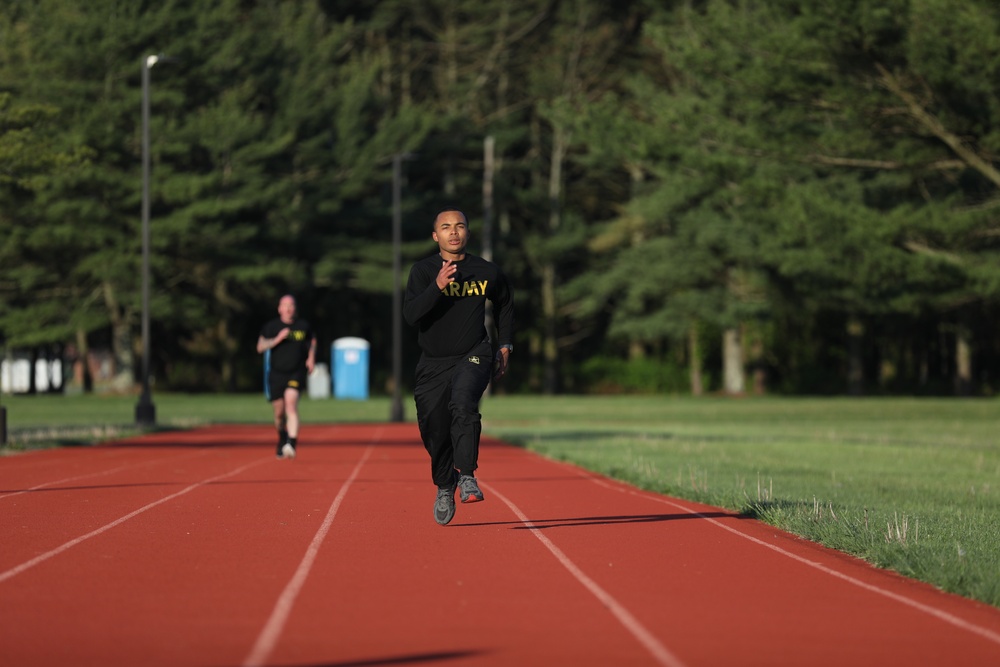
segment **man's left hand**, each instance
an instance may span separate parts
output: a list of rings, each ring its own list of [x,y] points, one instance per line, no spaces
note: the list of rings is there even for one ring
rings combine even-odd
[[[506,374],[509,361],[510,350],[507,348],[502,348],[497,351],[494,364],[494,379],[497,380],[501,379]]]

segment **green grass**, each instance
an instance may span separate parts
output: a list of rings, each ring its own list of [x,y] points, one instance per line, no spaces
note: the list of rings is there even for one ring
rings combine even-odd
[[[735,510],[784,529],[966,597],[1000,607],[1000,442],[1000,402],[984,399],[750,399],[643,397],[490,397],[483,402],[484,431],[555,459],[568,461],[647,489]],[[129,432],[134,417],[135,397],[5,397],[11,440],[8,450],[84,442]],[[270,423],[270,408],[259,395],[231,396],[154,395],[158,426],[180,428],[210,423]],[[366,401],[303,400],[302,412],[305,422],[383,422],[390,416],[390,400],[377,398]],[[408,420],[414,421],[412,401],[407,395],[404,405]]]
[[[55,395],[17,396],[3,395],[2,406],[7,409],[8,446],[0,451],[10,453],[29,449],[84,444],[102,439],[128,436],[140,432],[135,426],[135,408],[138,401],[136,396],[102,395],[59,396]],[[153,394],[153,401],[156,411],[156,427],[160,429],[185,428],[216,423],[272,423],[272,409],[261,394]],[[340,422],[367,422],[386,421],[390,414],[390,401],[385,397],[364,401],[312,400],[305,398],[300,402],[300,413],[305,423]]]
[[[700,399],[649,397],[499,399],[484,407],[487,432],[556,459],[569,461],[647,489],[739,511],[789,531],[955,593],[1000,606],[1000,448],[1000,404],[992,400],[905,399]]]

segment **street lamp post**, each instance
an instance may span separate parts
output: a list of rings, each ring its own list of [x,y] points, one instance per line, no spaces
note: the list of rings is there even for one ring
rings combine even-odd
[[[393,225],[392,229],[393,243],[393,349],[393,394],[390,421],[395,422],[404,422],[404,412],[401,394],[401,288],[401,167],[402,155],[397,153],[393,158]]]
[[[150,279],[150,150],[149,143],[150,99],[150,69],[160,60],[161,56],[149,55],[142,59],[142,243],[142,390],[135,412],[136,424],[143,426],[153,426],[156,420],[155,406],[152,400],[150,388],[150,332],[149,309]]]
[[[6,407],[0,404],[0,446],[3,446],[7,444],[7,414]],[[2,386],[0,386],[0,397],[2,397]]]
[[[401,393],[402,375],[401,361],[402,355],[401,252],[401,217],[402,161],[415,156],[407,153],[398,153],[393,156],[393,319],[393,393],[390,418],[391,422],[404,422],[404,412]]]

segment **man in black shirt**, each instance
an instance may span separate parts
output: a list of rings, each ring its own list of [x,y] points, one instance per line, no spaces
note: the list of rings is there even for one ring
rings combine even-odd
[[[469,236],[467,218],[460,210],[448,208],[440,212],[435,219],[432,237],[438,245],[438,253],[417,262],[410,271],[402,311],[408,323],[418,329],[418,342],[423,352],[416,368],[414,397],[422,440],[431,460],[431,476],[438,489],[434,507],[434,519],[443,526],[449,523],[455,514],[454,496],[457,489],[464,504],[485,499],[474,475],[477,468],[481,429],[480,400],[492,377],[499,379],[505,375],[512,350],[513,316],[512,292],[505,276],[495,264],[466,252]],[[487,299],[494,305],[499,347],[493,350],[485,324],[485,306]]]
[[[279,301],[278,309],[279,317],[266,323],[260,333],[257,343],[257,353],[268,353],[265,362],[265,393],[274,410],[274,421],[279,437],[277,448],[278,458],[295,458],[300,423],[298,405],[300,394],[315,366],[316,338],[308,322],[296,316],[296,301],[292,295],[284,295]]]

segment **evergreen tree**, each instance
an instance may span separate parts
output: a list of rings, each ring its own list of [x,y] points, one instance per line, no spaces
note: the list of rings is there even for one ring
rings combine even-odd
[[[65,343],[74,333],[72,318],[68,320],[65,313],[79,313],[73,306],[72,276],[68,269],[73,266],[73,259],[59,237],[72,233],[72,229],[39,224],[34,207],[35,198],[59,175],[79,166],[86,159],[85,152],[65,153],[55,147],[53,119],[59,111],[51,107],[15,104],[10,93],[0,93],[0,237],[3,241],[0,245],[0,338],[7,346],[32,347]]]
[[[134,357],[132,326],[137,319],[138,195],[138,169],[133,170],[134,151],[121,129],[134,126],[132,111],[138,117],[138,94],[130,100],[119,84],[131,69],[138,72],[138,60],[122,55],[146,32],[135,24],[142,8],[127,3],[95,2],[83,7],[47,0],[21,4],[9,19],[3,65],[6,83],[19,99],[59,109],[56,121],[60,131],[52,137],[53,146],[62,153],[89,153],[90,160],[76,169],[57,172],[23,210],[38,227],[32,232],[35,254],[22,253],[18,259],[23,264],[36,262],[52,289],[32,289],[34,307],[60,319],[48,339],[57,341],[68,328],[77,330],[77,340],[91,332],[110,327],[109,343],[115,352],[121,385],[131,384]],[[147,29],[157,29],[157,14],[148,17]],[[40,320],[23,310],[24,321]]]

